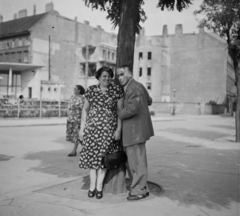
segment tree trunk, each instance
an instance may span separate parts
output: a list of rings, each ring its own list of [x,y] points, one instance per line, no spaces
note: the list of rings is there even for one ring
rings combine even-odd
[[[237,102],[236,106],[235,117],[236,133],[236,142],[240,142],[240,71],[238,67],[237,70],[236,76],[237,82],[237,95],[236,104]]]
[[[135,41],[135,37],[137,30],[137,25],[139,17],[139,0],[122,0],[121,11],[120,21],[119,25],[118,40],[117,55],[116,70],[119,66],[128,65],[132,71],[133,69],[134,53]],[[126,180],[125,182],[126,169],[125,165],[121,165],[118,169],[111,169],[107,172],[104,183],[104,191],[114,194],[117,194],[126,192]],[[117,77],[115,75],[115,83],[119,84]]]
[[[128,65],[132,71],[133,67],[134,55],[135,40],[137,29],[137,25],[139,17],[139,0],[122,0],[121,14],[119,27],[118,38],[117,59],[117,66]]]

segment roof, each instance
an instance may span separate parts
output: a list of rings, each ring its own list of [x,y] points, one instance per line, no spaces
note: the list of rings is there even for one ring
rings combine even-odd
[[[44,65],[27,64],[23,63],[18,63],[4,62],[0,62],[0,72],[1,70],[5,71],[9,71],[10,67],[13,71],[22,71],[35,70],[33,69],[44,67]]]
[[[34,16],[25,17],[17,19],[12,20],[5,22],[0,23],[0,38],[2,38],[17,35],[23,33],[28,33],[29,29],[44,17],[47,13],[42,13],[44,14],[32,15]]]

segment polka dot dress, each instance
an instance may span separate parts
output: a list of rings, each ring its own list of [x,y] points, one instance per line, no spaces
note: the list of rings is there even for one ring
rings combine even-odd
[[[120,87],[114,84],[110,84],[107,91],[103,94],[99,85],[94,85],[89,87],[86,92],[85,97],[90,104],[90,108],[88,114],[83,137],[83,147],[80,153],[79,167],[86,169],[94,169],[105,168],[101,163],[102,157],[107,153],[113,153],[119,151],[119,147],[118,142],[114,141],[114,133],[117,127],[117,103],[119,99],[123,97],[123,92]]]

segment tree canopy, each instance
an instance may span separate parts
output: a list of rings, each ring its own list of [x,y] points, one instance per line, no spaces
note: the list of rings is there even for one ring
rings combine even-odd
[[[234,36],[236,35],[240,28],[240,1],[238,0],[204,0],[202,4],[200,5],[200,9],[195,11],[194,13],[196,16],[200,15],[200,14],[205,16],[200,20],[200,26],[204,26],[213,31],[220,36],[226,39],[228,44],[230,44],[233,39]]]
[[[120,19],[123,8],[122,8],[124,0],[84,0],[86,5],[93,8],[93,9],[97,9],[108,12],[107,19],[109,19],[112,23],[114,28],[120,25]],[[189,6],[193,0],[157,0],[156,5],[156,7],[158,7],[162,10],[166,9],[170,10],[174,10],[174,6],[179,11],[181,11]],[[138,12],[139,13],[133,13],[134,18],[135,22],[135,32],[138,33],[141,28],[140,23],[140,22],[144,22],[147,18],[147,17],[143,8],[144,2],[146,1],[142,0],[135,0],[137,4]]]

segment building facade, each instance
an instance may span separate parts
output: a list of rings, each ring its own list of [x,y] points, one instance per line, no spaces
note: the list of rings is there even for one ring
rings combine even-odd
[[[228,54],[226,41],[214,34],[205,32],[203,28],[200,29],[198,34],[183,34],[182,24],[176,25],[174,35],[169,36],[167,26],[163,26],[163,34],[158,36],[145,36],[143,28],[136,41],[134,64],[134,78],[138,80],[149,90],[154,102],[166,102],[195,103],[207,103],[224,104],[227,98],[236,93],[236,88],[234,84],[235,75],[231,60]]]
[[[80,84],[85,87],[98,82],[94,77],[94,72],[103,65],[107,65],[115,69],[117,39],[115,34],[105,32],[100,26],[94,27],[90,26],[88,20],[83,23],[78,22],[76,18],[72,20],[62,16],[55,10],[52,2],[46,5],[46,11],[42,14],[35,14],[36,9],[34,5],[34,14],[31,16],[27,16],[27,10],[20,10],[18,16],[14,14],[14,19],[10,21],[4,22],[1,16],[0,23],[0,96],[17,96],[22,95],[26,98],[59,99],[68,99],[73,93],[73,89],[76,84]]]
[[[36,14],[36,7],[33,8],[33,15],[28,16],[26,10],[22,10],[15,14],[13,20],[2,22],[4,17],[0,16],[0,97],[17,97],[22,94],[25,98],[47,99],[48,100],[69,99],[73,93],[73,89],[76,84],[80,84],[86,88],[91,85],[97,83],[94,74],[98,68],[104,65],[108,66],[115,70],[116,58],[117,38],[116,34],[105,32],[100,26],[92,27],[88,21],[80,22],[61,16],[54,8],[53,3],[47,3],[45,13]],[[140,82],[147,88],[155,103],[171,103],[175,102],[187,104],[189,103],[204,104],[208,103],[223,104],[230,98],[236,94],[235,79],[233,64],[228,54],[226,42],[215,34],[206,32],[200,28],[199,33],[183,34],[182,25],[176,25],[175,34],[170,35],[166,26],[164,26],[162,35],[152,36],[146,36],[143,28],[136,39],[133,70],[134,78]]]

